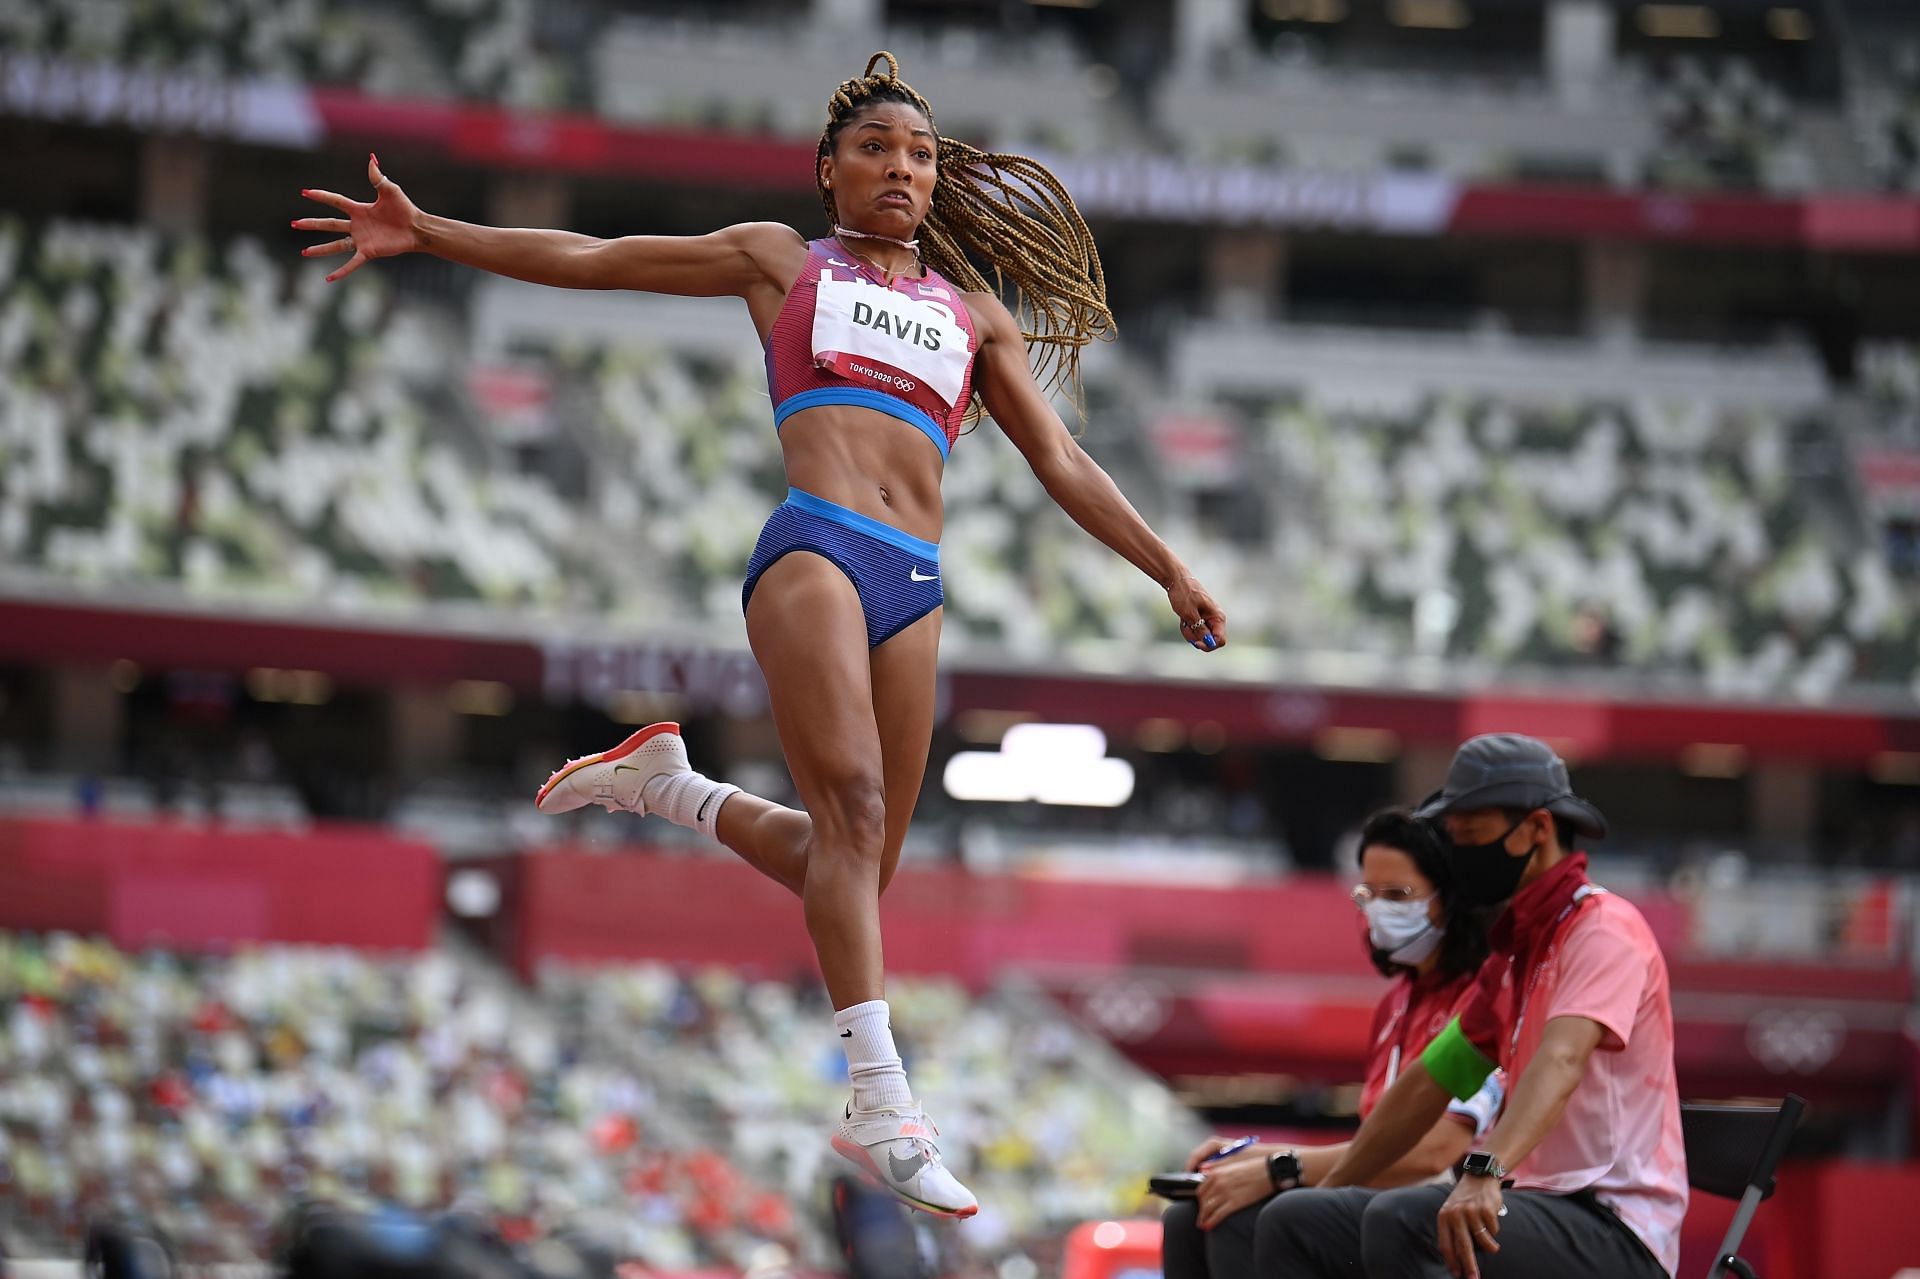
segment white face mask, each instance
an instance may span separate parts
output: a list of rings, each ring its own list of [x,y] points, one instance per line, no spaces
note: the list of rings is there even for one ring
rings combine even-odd
[[[1363,907],[1370,943],[1394,963],[1413,966],[1430,957],[1437,948],[1444,934],[1444,928],[1431,922],[1428,911],[1433,898],[1396,902],[1376,899],[1368,902]]]

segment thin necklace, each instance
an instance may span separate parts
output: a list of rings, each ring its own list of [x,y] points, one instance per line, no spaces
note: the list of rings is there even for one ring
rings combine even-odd
[[[836,237],[847,252],[860,260],[883,277],[888,288],[899,277],[889,269],[848,244],[842,236],[848,234],[858,236],[865,233],[846,231],[836,226]],[[916,241],[901,241],[882,236],[868,236],[867,238],[879,239],[910,248],[914,251],[917,263],[921,263]]]
[[[851,235],[856,237],[883,241],[918,253],[919,239],[904,240],[876,233],[870,233],[848,228],[836,223],[833,230],[837,236]]]

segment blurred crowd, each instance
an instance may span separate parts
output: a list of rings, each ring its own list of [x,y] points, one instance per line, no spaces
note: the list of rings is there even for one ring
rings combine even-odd
[[[770,1274],[822,1255],[825,1181],[836,1172],[825,1137],[847,1087],[841,1055],[825,1042],[809,1052],[822,1018],[811,979],[793,984],[654,967],[554,974],[534,993],[446,953],[383,960],[345,951],[266,947],[222,958],[122,953],[104,942],[0,933],[0,1237],[73,1253],[86,1220],[107,1211],[152,1219],[189,1264],[268,1257],[284,1214],[299,1200],[468,1213],[515,1243],[567,1229],[666,1271],[720,1265]],[[892,999],[925,1092],[940,1100],[947,1150],[981,1170],[993,1206],[968,1233],[969,1256],[992,1261],[1047,1247],[1063,1222],[1135,1207],[1141,1161],[1191,1142],[1193,1121],[1160,1084],[1119,1065],[1088,1036],[1013,993],[981,1001],[943,983],[901,982]]]
[[[1747,59],[1732,57],[1716,61],[1680,56],[1652,71],[1649,86],[1658,123],[1658,144],[1646,160],[1645,178],[1650,185],[1667,189],[1785,191],[1803,191],[1812,184],[1812,162],[1796,132],[1795,109],[1785,90],[1764,78]]]
[[[507,1239],[527,1239],[601,1209],[618,1216],[628,1252],[673,1267],[717,1258],[742,1262],[761,1243],[793,1244],[795,1224],[784,1202],[751,1184],[714,1148],[661,1132],[647,1084],[630,1070],[582,1059],[548,1029],[516,1016],[508,996],[471,989],[443,957],[381,963],[353,953],[267,949],[223,959],[125,955],[100,942],[0,935],[0,1006],[6,1010],[0,1065],[0,1207],[16,1230],[71,1249],[86,1218],[102,1210],[134,1211],[160,1224],[186,1262],[264,1258],[282,1214],[301,1197],[365,1206],[380,1200],[418,1209],[457,1207],[489,1218]]]
[[[12,52],[211,77],[262,77],[358,86],[375,94],[476,98],[535,110],[575,105],[581,77],[566,57],[545,47],[533,0],[411,0],[374,9],[326,0],[203,0],[189,4],[147,4],[134,0],[92,0],[55,4],[30,1],[0,6],[0,46]]]
[[[0,356],[15,373],[0,390],[0,553],[19,566],[83,587],[162,582],[207,597],[365,610],[482,606],[558,615],[591,610],[632,626],[672,616],[720,643],[738,640],[741,568],[783,483],[758,360],[647,342],[517,341],[510,360],[545,387],[549,420],[535,431],[500,430],[474,386],[473,350],[426,334],[461,330],[440,303],[396,300],[375,273],[331,291],[303,263],[277,264],[251,239],[215,245],[134,228],[0,222]],[[1851,684],[1903,685],[1915,676],[1920,614],[1850,510],[1845,485],[1820,490],[1795,465],[1802,451],[1837,453],[1836,428],[1817,417],[1689,400],[1434,396],[1394,413],[1303,394],[1215,404],[1237,422],[1235,473],[1219,488],[1176,485],[1135,400],[1097,375],[1089,392],[1088,446],[1233,610],[1236,647],[1441,659],[1479,669],[1628,666],[1733,693],[1824,698]],[[1164,603],[1134,570],[1073,528],[990,429],[962,439],[947,474],[950,650],[1099,663],[1165,643]]]
[[[1301,587],[1312,607],[1276,617],[1282,644],[1336,644],[1353,650],[1441,655],[1493,667],[1630,666],[1643,673],[1692,673],[1717,692],[1823,698],[1848,682],[1898,683],[1911,678],[1919,633],[1912,601],[1891,575],[1878,547],[1860,540],[1848,514],[1799,481],[1795,458],[1804,446],[1825,447],[1821,425],[1755,409],[1726,409],[1707,402],[1535,402],[1469,397],[1431,399],[1408,414],[1349,409],[1305,400],[1270,404],[1262,414],[1268,445],[1297,492],[1282,502],[1265,561]]]
[[[1878,74],[1869,73],[1868,90],[1859,96],[1854,113],[1855,134],[1877,179],[1887,190],[1904,193],[1920,193],[1920,40],[1905,37],[1873,50]]]
[[[1038,996],[1009,988],[982,1002],[949,982],[888,982],[893,1028],[912,1078],[940,1119],[940,1147],[958,1167],[966,1167],[983,1207],[964,1232],[969,1253],[990,1258],[1038,1248],[1064,1223],[1128,1212],[1140,1203],[1142,1160],[1170,1156],[1192,1132],[1192,1121],[1161,1083],[1126,1066]],[[830,1014],[814,983],[755,982],[715,969],[686,984],[657,966],[587,973],[558,971],[544,977],[540,993],[566,1025],[582,1028],[593,1049],[646,1070],[672,1108],[706,1125],[739,1161],[796,1201],[840,1168],[823,1141],[820,1116],[834,1114],[848,1094],[842,1053],[816,1030]],[[1035,1254],[1041,1273],[1052,1273],[1054,1258]]]
[[[12,373],[0,390],[0,447],[11,479],[0,502],[0,554],[81,584],[173,579],[192,591],[371,606],[429,598],[564,607],[590,575],[569,571],[567,536],[576,524],[548,487],[460,456],[453,440],[434,435],[427,402],[399,378],[382,286],[328,290],[318,273],[289,270],[252,239],[214,248],[194,239],[168,239],[147,228],[56,224],[40,228],[0,219],[0,356]]]
[[[144,4],[134,0],[27,1],[0,6],[0,48],[16,54],[211,77],[264,77],[352,87],[376,96],[475,100],[531,111],[593,111],[612,119],[808,136],[817,128],[818,94],[754,75],[659,80],[663,69],[701,54],[838,51],[840,34],[795,6],[694,13],[683,6],[607,6],[595,0],[412,0],[372,7],[331,0],[200,0],[192,4]],[[972,105],[993,141],[1062,151],[1095,150],[1103,137],[1125,136],[1135,148],[1165,149],[1174,136],[1220,158],[1293,160],[1340,169],[1340,139],[1200,130],[1154,106],[1152,85],[1184,75],[1250,87],[1328,66],[1380,78],[1363,98],[1427,80],[1496,93],[1517,85],[1544,102],[1539,55],[1494,57],[1463,43],[1411,58],[1398,46],[1341,38],[1341,23],[1286,23],[1284,36],[1263,50],[1252,31],[1220,45],[1199,69],[1171,67],[1166,40],[1147,22],[1054,23],[1005,7],[997,14],[925,26],[911,9],[889,5],[886,41],[909,62],[988,83],[1014,66],[1057,107],[1020,119]],[[1816,161],[1784,82],[1737,52],[1642,62],[1623,58],[1605,93],[1617,102],[1646,101],[1655,121],[1653,144],[1627,163],[1601,163],[1619,183],[1670,188],[1803,192],[1813,185]],[[1920,55],[1911,43],[1884,50],[1863,30],[1850,94],[1856,144],[1875,180],[1891,190],[1911,190],[1920,166],[1914,79]],[[1483,155],[1468,138],[1464,149],[1438,148],[1425,161],[1467,177],[1493,177],[1527,158],[1518,154]],[[1304,4],[1264,6],[1272,20],[1328,11]],[[786,68],[776,55],[765,64],[776,80]],[[660,50],[673,50],[666,64],[647,61]]]

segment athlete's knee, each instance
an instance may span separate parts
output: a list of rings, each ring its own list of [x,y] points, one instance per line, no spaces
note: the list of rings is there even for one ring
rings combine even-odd
[[[814,823],[814,836],[809,855],[852,855],[877,861],[882,857],[886,842],[886,809],[884,788],[878,776],[852,773],[826,784],[820,794],[809,796],[809,811]]]

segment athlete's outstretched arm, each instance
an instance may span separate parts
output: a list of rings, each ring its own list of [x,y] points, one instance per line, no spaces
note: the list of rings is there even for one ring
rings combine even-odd
[[[976,386],[994,420],[1021,451],[1049,495],[1080,526],[1151,577],[1167,591],[1170,604],[1183,623],[1183,639],[1207,652],[1206,635],[1217,649],[1227,642],[1226,620],[1220,607],[1167,545],[1149,527],[1106,472],[1079,445],[1034,381],[1022,332],[1004,304],[990,294],[969,293],[966,301],[982,337],[976,370]]]
[[[292,224],[297,229],[340,233],[344,238],[303,249],[303,256],[352,254],[346,263],[327,277],[329,282],[345,277],[369,260],[422,251],[497,274],[545,285],[584,289],[628,289],[686,296],[744,296],[771,289],[782,294],[804,260],[805,243],[793,229],[773,223],[742,223],[700,237],[641,236],[601,239],[565,231],[485,227],[421,212],[370,155],[367,174],[376,194],[373,202],[361,202],[333,192],[307,189],[302,194],[346,216],[296,219]]]

